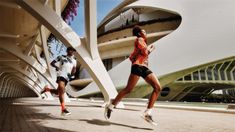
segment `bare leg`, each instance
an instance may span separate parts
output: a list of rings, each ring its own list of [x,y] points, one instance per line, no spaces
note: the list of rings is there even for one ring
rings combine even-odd
[[[48,92],[58,95],[58,89],[52,89],[48,87],[50,86],[46,85],[43,90],[42,92],[41,90],[41,94],[46,93],[44,92]]]
[[[61,105],[62,110],[66,109],[65,108],[64,96],[65,90],[65,83],[63,81],[59,81],[58,84],[58,88],[57,88],[59,96],[59,98]]]
[[[112,102],[112,103],[115,107],[121,99],[126,95],[130,93],[133,89],[138,81],[140,77],[136,75],[132,74],[129,76],[128,82],[126,88],[122,89],[116,97]]]
[[[158,97],[161,90],[161,87],[159,81],[155,75],[156,74],[152,73],[148,75],[145,79],[145,81],[153,87],[153,91],[149,100],[148,107],[147,107],[148,109],[153,108],[154,104]]]
[[[58,89],[50,89],[50,92],[54,94],[58,95]]]
[[[140,77],[136,75],[132,74],[129,77],[128,82],[126,87],[120,91],[116,97],[110,104],[106,105],[105,110],[105,111],[104,115],[106,119],[109,119],[111,115],[112,110],[120,101],[123,97],[131,92],[135,86],[138,81]]]

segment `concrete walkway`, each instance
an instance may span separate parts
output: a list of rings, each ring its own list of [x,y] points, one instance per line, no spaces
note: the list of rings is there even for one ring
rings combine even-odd
[[[154,119],[158,122],[158,126],[152,126],[144,121],[139,115],[144,111],[145,107],[139,106],[126,105],[126,109],[115,109],[110,120],[106,121],[103,116],[104,109],[100,107],[103,103],[95,102],[91,102],[88,100],[75,100],[69,103],[67,103],[72,115],[65,117],[60,116],[60,108],[58,100],[51,101],[47,101],[36,98],[23,98],[15,100],[1,99],[0,102],[1,105],[0,110],[0,132],[62,132],[125,132],[195,132],[235,132],[235,114],[229,113],[208,112],[199,111],[183,110],[164,108],[155,108],[153,113]]]

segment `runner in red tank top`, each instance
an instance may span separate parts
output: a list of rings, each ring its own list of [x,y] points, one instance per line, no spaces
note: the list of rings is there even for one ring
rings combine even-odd
[[[149,102],[147,108],[144,113],[142,117],[148,122],[154,125],[156,125],[152,118],[151,113],[153,107],[155,102],[156,101],[161,90],[161,87],[159,82],[157,78],[153,72],[152,74],[152,71],[148,69],[148,55],[154,50],[154,46],[153,45],[147,46],[146,42],[146,32],[139,27],[134,27],[133,30],[133,35],[137,37],[134,44],[134,50],[132,53],[129,58],[132,62],[131,73],[126,87],[119,92],[115,99],[105,106],[105,117],[106,119],[110,118],[111,114],[111,113],[113,109],[123,97],[131,92],[137,83],[140,77],[142,77],[149,84],[153,87],[153,91],[149,100]]]
[[[146,42],[143,38],[139,37],[141,38],[137,38],[135,41],[134,46],[134,50],[132,54],[129,56],[131,57],[129,57],[132,62],[132,64],[135,64],[145,66],[147,67],[148,65],[148,50]]]

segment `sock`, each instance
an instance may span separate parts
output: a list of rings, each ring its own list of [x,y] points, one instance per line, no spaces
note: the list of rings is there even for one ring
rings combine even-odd
[[[151,115],[152,109],[153,108],[149,108],[147,109],[146,109],[144,113],[148,115]]]
[[[65,104],[63,103],[61,103],[61,110],[63,111],[65,108]]]
[[[114,106],[111,102],[108,106],[108,108],[112,110],[114,107]]]

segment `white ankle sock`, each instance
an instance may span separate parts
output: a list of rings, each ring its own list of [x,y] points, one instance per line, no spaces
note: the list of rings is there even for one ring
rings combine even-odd
[[[146,109],[144,113],[148,115],[151,115],[152,109],[151,107],[150,109]]]
[[[108,106],[108,108],[113,109],[114,107],[114,105],[110,103]]]

